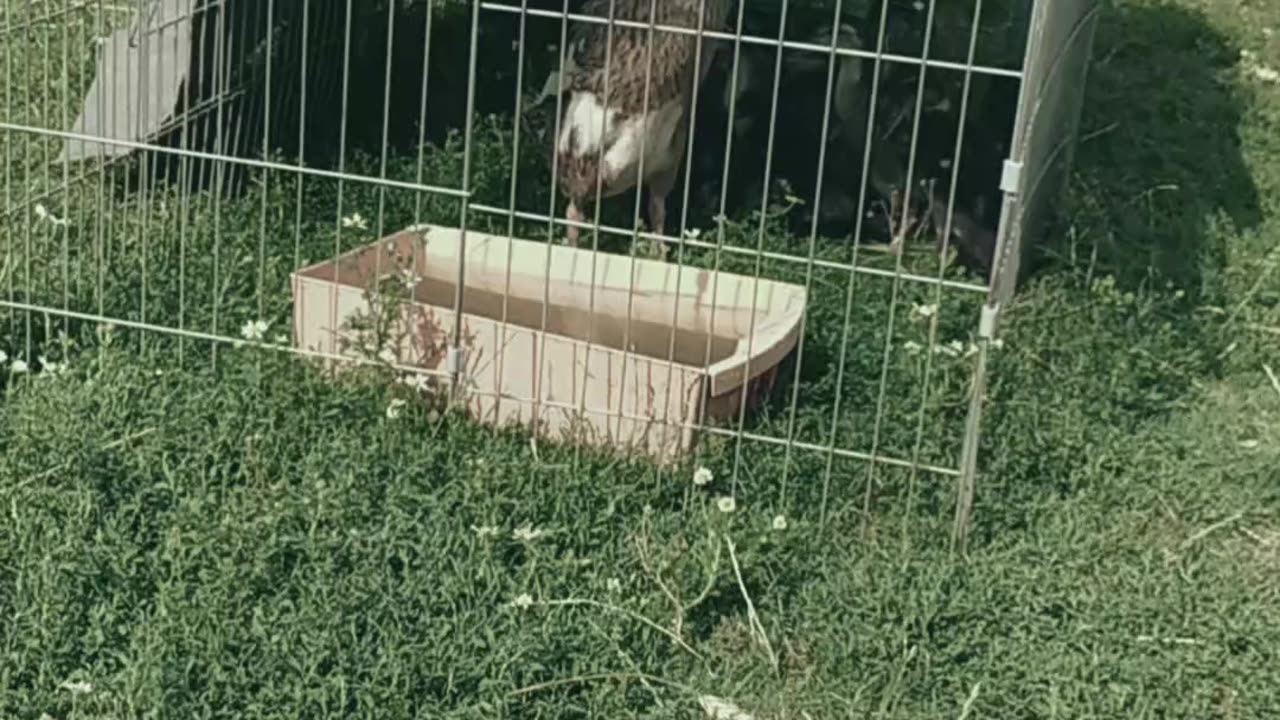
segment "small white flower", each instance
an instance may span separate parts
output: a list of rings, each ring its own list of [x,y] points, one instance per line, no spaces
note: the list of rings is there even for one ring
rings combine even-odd
[[[408,291],[413,292],[418,286],[422,279],[419,275],[415,274],[412,270],[406,269],[401,271],[401,279],[405,289]]]
[[[696,240],[700,237],[701,233],[700,229],[696,228],[687,228],[684,234],[686,239],[692,240]]]
[[[736,509],[736,502],[734,498],[730,496],[719,497],[717,501],[717,507],[721,513],[733,513]]]
[[[1251,68],[1251,72],[1255,78],[1264,82],[1273,83],[1280,82],[1280,72],[1271,67],[1260,65],[1256,65]]]
[[[387,418],[392,420],[400,418],[403,414],[403,410],[407,403],[404,399],[397,398],[391,400],[386,409],[385,413]]]
[[[482,526],[473,525],[471,525],[471,529],[477,536],[482,538],[489,537],[496,537],[499,532],[497,527],[488,525]]]
[[[344,228],[364,230],[368,228],[367,220],[360,213],[353,213],[352,215],[342,218],[341,223]]]
[[[1253,439],[1248,440],[1243,440],[1238,443],[1241,448],[1248,449],[1256,449],[1260,444],[1259,440]]]
[[[20,359],[14,358],[10,366],[10,370],[12,374],[23,374],[29,372],[29,367],[27,363]]]
[[[913,355],[921,352],[923,348],[919,343],[911,340],[908,340],[903,343],[903,347],[906,352]]]
[[[52,361],[41,355],[38,359],[44,374],[50,376],[55,376],[63,373],[67,368],[66,363],[60,363]]]
[[[606,582],[606,586],[609,592],[617,593],[621,592],[622,588],[621,582],[616,578],[611,578]]]
[[[265,335],[270,326],[269,322],[262,320],[252,320],[246,322],[241,329],[241,336],[245,339],[251,341],[261,341]]]
[[[40,219],[51,223],[56,226],[65,226],[69,225],[69,221],[65,219],[59,218],[51,212],[42,204],[37,203],[34,208],[35,213]]]
[[[944,354],[953,357],[958,357],[964,352],[964,344],[957,340],[954,340],[944,345],[939,345],[934,347],[934,354]]]
[[[919,317],[924,318],[929,318],[937,314],[938,306],[933,304],[927,304],[923,305],[919,304],[913,304],[913,313]]]
[[[58,687],[73,694],[90,694],[93,690],[93,684],[83,681],[64,681]]]
[[[532,542],[547,534],[542,530],[534,528],[527,523],[512,532],[513,539],[522,542]]]
[[[0,364],[4,364],[8,361],[8,357],[7,353],[0,349]]]
[[[788,527],[788,521],[784,515],[778,514],[780,515],[775,516],[772,522],[772,529],[776,531],[785,531]]]
[[[1004,342],[1002,338],[998,338],[991,340],[989,345],[993,349],[999,350],[1003,348]]]
[[[400,380],[402,384],[421,392],[427,392],[430,388],[431,378],[425,374],[412,373],[405,376]]]
[[[708,468],[704,467],[699,467],[695,472],[693,476],[693,483],[697,486],[705,486],[711,483],[714,478],[712,471]]]
[[[512,600],[511,605],[512,607],[520,609],[528,609],[535,603],[531,595],[527,593],[522,593]]]

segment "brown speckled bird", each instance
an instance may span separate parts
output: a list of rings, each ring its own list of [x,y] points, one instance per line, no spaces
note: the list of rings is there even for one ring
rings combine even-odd
[[[704,36],[699,57],[697,32],[686,33],[613,25],[611,42],[607,23],[579,22],[570,48],[576,67],[564,84],[569,95],[557,141],[559,189],[568,197],[567,220],[583,222],[583,204],[596,199],[598,170],[601,198],[616,196],[643,182],[649,188],[648,218],[651,232],[664,232],[666,198],[676,181],[686,145],[691,102],[711,66],[717,43]],[[649,24],[667,26],[697,31],[701,12],[704,30],[724,31],[733,0],[587,0],[583,14],[609,19],[611,2],[613,19]],[[570,225],[567,234],[570,245],[576,245],[579,228]]]

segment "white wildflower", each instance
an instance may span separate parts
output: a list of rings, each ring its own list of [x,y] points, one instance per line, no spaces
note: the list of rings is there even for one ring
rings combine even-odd
[[[1002,338],[997,338],[990,341],[990,347],[997,350],[1002,349],[1004,345],[1004,342]]]
[[[944,345],[939,345],[934,347],[934,354],[944,354],[953,357],[958,357],[964,352],[964,345],[958,340],[953,340]]]
[[[403,413],[403,410],[407,403],[404,399],[397,398],[391,400],[387,407],[385,412],[387,419],[395,420],[401,417]]]
[[[93,684],[83,681],[64,681],[58,687],[73,694],[90,694],[93,690]]]
[[[511,606],[520,609],[528,609],[535,603],[531,595],[527,593],[522,593],[511,601]]]
[[[621,592],[622,588],[621,582],[616,578],[611,578],[606,581],[606,586],[609,592],[616,593]]]
[[[29,372],[29,367],[27,363],[20,359],[16,358],[12,360],[10,367],[10,372],[13,374],[23,374]]]
[[[1280,82],[1280,71],[1270,67],[1262,65],[1256,65],[1251,68],[1251,73],[1255,78],[1264,82],[1273,83]]]
[[[489,537],[496,537],[499,532],[497,527],[488,525],[482,526],[473,525],[471,525],[471,529],[477,536],[482,538]]]
[[[721,513],[733,513],[736,509],[736,502],[734,498],[730,496],[719,497],[717,501],[717,507]]]
[[[911,340],[903,342],[903,347],[906,352],[913,355],[921,352],[923,348],[919,343]]]
[[[778,514],[780,515],[775,516],[772,522],[772,529],[776,531],[785,531],[788,527],[788,521],[784,515]]]
[[[699,467],[695,472],[693,476],[693,483],[697,486],[705,486],[711,483],[714,478],[713,472],[709,468],[703,467]]]
[[[752,716],[730,701],[710,695],[702,695],[697,700],[708,720],[755,720]]]
[[[55,376],[63,373],[67,368],[67,363],[60,363],[48,360],[45,356],[41,355],[38,359],[44,374],[51,376]]]
[[[700,237],[701,233],[700,229],[696,228],[687,228],[684,234],[686,239],[692,240],[696,240]]]
[[[264,320],[252,320],[246,322],[242,327],[240,332],[242,337],[246,340],[253,341],[261,341],[270,327],[270,323]]]
[[[354,213],[353,214],[342,218],[341,223],[344,228],[364,230],[368,229],[368,222],[360,213]]]
[[[913,304],[913,313],[919,317],[924,318],[928,318],[932,317],[937,313],[938,307],[936,304]]]
[[[405,376],[400,380],[402,384],[420,392],[427,392],[430,388],[431,379],[427,374],[412,373]]]
[[[42,204],[37,203],[34,208],[35,213],[40,219],[48,222],[56,226],[65,226],[69,225],[69,221],[58,217],[51,212]]]
[[[1258,448],[1260,444],[1259,440],[1253,439],[1248,440],[1243,440],[1238,443],[1241,448],[1248,449],[1252,450]]]
[[[0,364],[5,364],[8,360],[8,356],[6,352],[0,349]]]
[[[532,542],[544,536],[547,532],[533,527],[527,523],[512,532],[513,539],[522,542]]]
[[[416,290],[422,278],[411,270],[406,269],[401,271],[401,279],[405,290],[412,292]]]

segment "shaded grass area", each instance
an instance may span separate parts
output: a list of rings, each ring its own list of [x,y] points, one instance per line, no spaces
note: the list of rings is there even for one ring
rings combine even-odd
[[[373,371],[336,383],[276,353],[207,345],[0,310],[0,350],[70,361],[69,373],[5,376],[0,415],[0,613],[11,620],[0,635],[0,711],[7,716],[100,717],[106,715],[456,717],[695,717],[694,692],[721,694],[762,717],[924,716],[1105,717],[1270,717],[1280,708],[1276,569],[1280,569],[1280,397],[1265,369],[1280,371],[1276,271],[1277,89],[1252,78],[1238,50],[1277,58],[1274,10],[1194,0],[1178,3],[1123,2],[1108,8],[1102,27],[1072,198],[1075,216],[1013,307],[992,373],[975,536],[967,558],[948,552],[950,481],[838,460],[824,484],[825,457],[758,444],[711,443],[699,460],[717,475],[709,489],[691,485],[692,467],[667,475],[641,464],[495,434],[414,403],[393,419],[387,409],[407,392]],[[4,226],[4,297],[235,336],[246,319],[287,323],[287,273],[300,262],[333,254],[420,218],[456,223],[455,203],[347,183],[305,182],[300,206],[292,178],[273,175],[243,198],[113,197],[77,190],[45,203],[68,227],[25,216]],[[933,356],[923,417],[924,357],[904,351],[906,340],[927,344],[927,327],[911,306],[938,300],[929,289],[859,278],[848,339],[842,337],[848,273],[817,270],[794,426],[785,390],[750,426],[754,432],[865,450],[871,447],[882,371],[886,373],[881,452],[954,465],[970,360]],[[486,201],[502,205],[509,185],[509,127],[479,123],[476,184]],[[937,339],[968,342],[978,300],[950,290],[942,294]],[[460,171],[456,143],[423,157],[424,176],[449,185]],[[728,225],[726,243],[754,247],[758,226],[745,216]],[[762,274],[805,282],[804,265],[766,261]],[[766,223],[766,247],[794,252],[794,242]],[[368,231],[343,228],[339,218],[358,212],[371,220]],[[414,177],[417,156],[394,160],[391,175]],[[846,262],[851,249],[825,242],[818,256]],[[727,268],[753,273],[755,259],[723,254]],[[737,489],[736,512],[720,513],[714,499]],[[928,254],[907,260],[922,274],[938,272]],[[753,637],[748,597],[770,642]],[[875,482],[873,514],[862,515],[866,482]],[[707,266],[715,255],[691,250],[686,262]],[[529,183],[524,200],[536,205],[546,192]],[[833,412],[842,353],[841,412]],[[368,158],[351,167],[377,174]]]

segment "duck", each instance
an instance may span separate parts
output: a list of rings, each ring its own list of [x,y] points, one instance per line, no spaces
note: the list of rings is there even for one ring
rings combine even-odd
[[[600,199],[615,197],[643,183],[649,191],[647,214],[649,232],[665,235],[666,198],[675,186],[686,149],[693,98],[708,75],[720,43],[705,37],[694,34],[653,29],[650,45],[650,29],[580,21],[568,47],[572,68],[567,67],[563,86],[567,95],[556,140],[557,186],[566,199],[567,242],[576,247],[580,229],[572,223],[584,222],[584,209],[597,198],[597,177]],[[734,0],[588,0],[581,11],[583,15],[692,30],[725,31]]]

